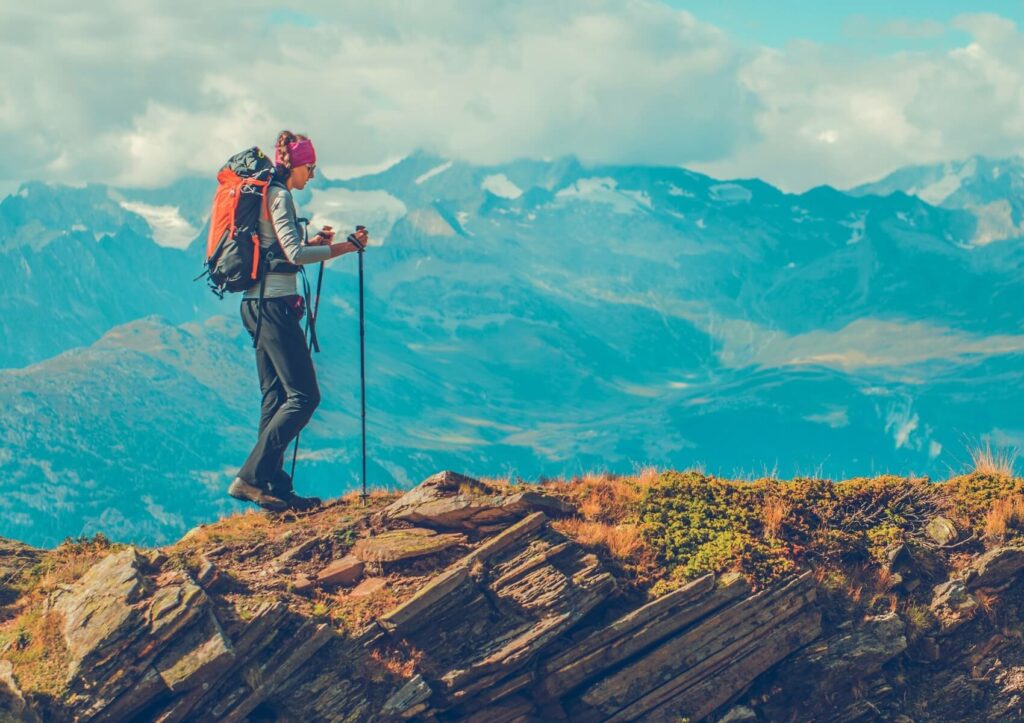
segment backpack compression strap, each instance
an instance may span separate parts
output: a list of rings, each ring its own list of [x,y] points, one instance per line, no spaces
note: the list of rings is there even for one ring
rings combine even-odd
[[[256,330],[253,335],[253,348],[257,348],[258,341],[261,331],[266,275],[266,268],[269,264],[270,259],[273,257],[273,251],[268,251],[264,257],[264,270],[260,277],[260,283],[258,301]]]
[[[306,311],[306,332],[309,342],[309,348],[319,354],[320,350],[315,328],[316,320],[316,310],[312,303],[310,283],[304,268],[300,266],[299,271],[302,277],[304,299]],[[304,243],[308,245],[308,231],[309,219],[297,217],[296,221],[303,226],[304,234]],[[316,295],[318,305],[320,289],[322,283],[324,262],[321,262]]]

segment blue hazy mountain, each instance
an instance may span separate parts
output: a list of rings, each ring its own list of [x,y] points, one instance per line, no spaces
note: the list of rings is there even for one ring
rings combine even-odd
[[[902,168],[876,182],[857,187],[850,192],[859,195],[867,194],[886,195],[898,192],[916,196],[929,203],[951,209],[962,209],[970,212],[976,218],[976,225],[970,241],[980,245],[1024,236],[1024,158],[1019,156],[1005,159],[993,159],[980,156],[974,156],[966,160]]]
[[[178,323],[209,314],[214,309],[204,285],[190,281],[201,269],[201,254],[189,254],[182,248],[193,240],[204,223],[194,203],[196,182],[183,182],[157,192],[121,192],[98,185],[74,188],[26,182],[16,193],[0,201],[0,263],[8,272],[0,305],[0,331],[5,342],[0,351],[0,368],[22,366],[99,339],[112,326],[155,313]],[[205,205],[209,204],[210,184],[205,182]],[[183,207],[188,220],[176,211]],[[177,246],[159,245],[156,240]],[[190,284],[181,283],[188,276]]]
[[[825,186],[794,196],[756,180],[724,182],[678,168],[586,166],[571,158],[482,167],[416,153],[381,173],[344,181],[317,180],[297,201],[316,224],[368,225],[380,243],[365,254],[370,484],[408,485],[441,468],[533,478],[652,464],[679,467],[702,463],[711,472],[848,475],[896,472],[941,475],[964,468],[968,445],[984,437],[998,444],[1020,444],[1020,372],[1024,343],[1013,302],[1023,292],[1021,244],[1012,237],[978,243],[978,210],[968,203],[934,205],[912,194],[911,180],[844,193]],[[167,542],[198,522],[237,508],[222,492],[254,439],[259,397],[254,364],[237,316],[237,298],[219,302],[191,279],[198,270],[211,180],[189,179],[163,189],[70,188],[28,184],[0,204],[0,251],[12,267],[31,270],[4,299],[5,370],[0,372],[2,423],[0,534],[43,544],[83,532],[103,531],[120,539]],[[303,439],[298,486],[304,491],[335,495],[358,484],[358,326],[354,255],[328,264],[319,327],[323,351],[316,359],[324,401]]]

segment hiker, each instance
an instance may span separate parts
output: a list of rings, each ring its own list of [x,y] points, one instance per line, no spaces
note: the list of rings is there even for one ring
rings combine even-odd
[[[271,258],[263,282],[246,290],[241,302],[241,318],[255,345],[256,363],[263,397],[258,440],[227,492],[233,497],[253,502],[265,509],[280,511],[287,509],[306,510],[321,505],[321,499],[296,495],[290,475],[284,469],[285,451],[309,420],[321,399],[310,352],[300,321],[308,310],[297,288],[297,275],[301,265],[325,261],[361,249],[358,245],[349,241],[334,243],[334,230],[327,226],[307,242],[303,240],[292,195],[292,190],[302,190],[315,173],[316,155],[312,140],[286,130],[279,134],[276,145],[274,175],[267,188],[264,208],[259,217],[258,232],[261,249],[282,250],[284,258]],[[352,237],[365,248],[367,231],[361,227]]]

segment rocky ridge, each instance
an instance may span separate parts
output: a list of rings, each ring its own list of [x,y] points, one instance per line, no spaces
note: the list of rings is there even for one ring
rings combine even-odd
[[[1020,660],[1019,574],[1024,568],[1024,547],[1006,545],[977,556],[948,578],[925,558],[935,550],[918,544],[890,550],[892,585],[931,591],[929,610],[941,624],[927,635],[917,634],[904,615],[894,612],[841,619],[815,571],[798,569],[764,586],[734,572],[704,574],[658,596],[642,596],[614,560],[562,531],[557,520],[577,514],[567,498],[550,489],[505,488],[444,471],[400,497],[378,496],[366,502],[334,501],[315,513],[301,516],[241,515],[194,531],[177,545],[154,551],[98,544],[58,563],[44,553],[13,544],[2,551],[8,581],[27,564],[43,565],[43,581],[8,605],[0,661],[0,704],[13,720],[145,721],[533,721],[791,720],[799,708],[801,720],[916,720],[908,689],[924,699],[940,686],[946,707],[964,721],[1020,714],[1024,660]],[[937,515],[927,522],[946,546],[957,545],[955,525]]]

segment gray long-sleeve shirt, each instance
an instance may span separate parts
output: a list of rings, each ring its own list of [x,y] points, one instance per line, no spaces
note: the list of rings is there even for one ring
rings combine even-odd
[[[261,211],[258,231],[262,248],[266,249],[278,240],[288,262],[298,265],[320,262],[329,259],[331,251],[329,246],[311,246],[304,243],[302,232],[297,222],[297,214],[291,192],[287,188],[277,185],[272,185],[267,188],[267,206],[269,217],[264,216]],[[267,273],[264,291],[265,298],[293,295],[297,293],[296,273]],[[244,292],[243,298],[259,298],[258,284]]]

